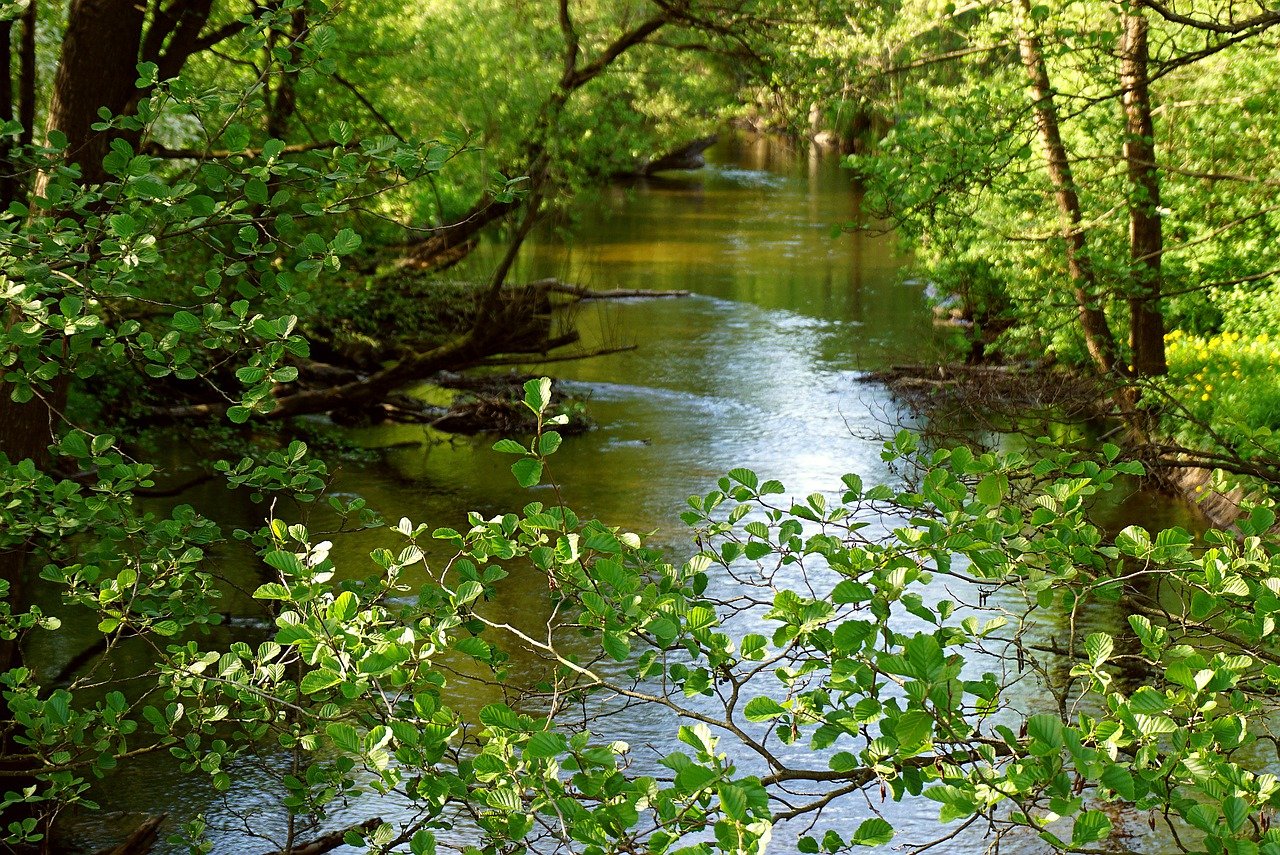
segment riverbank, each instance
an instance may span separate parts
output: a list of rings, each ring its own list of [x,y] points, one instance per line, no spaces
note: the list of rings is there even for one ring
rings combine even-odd
[[[1129,453],[1149,468],[1148,481],[1194,508],[1212,527],[1229,528],[1238,520],[1250,498],[1261,499],[1274,484],[1260,463],[1255,474],[1248,475],[1248,456],[1241,457],[1239,449],[1220,445],[1230,435],[1271,436],[1269,425],[1248,422],[1249,413],[1269,413],[1268,408],[1240,409],[1237,402],[1242,395],[1265,401],[1270,390],[1252,388],[1242,370],[1242,357],[1230,347],[1239,338],[1188,339],[1175,332],[1169,338],[1185,343],[1171,347],[1171,373],[1146,394],[1162,396],[1168,410],[1158,423],[1161,433],[1139,445],[1118,420],[1114,399],[1097,379],[1078,371],[1057,366],[936,364],[897,365],[865,375],[862,381],[883,384],[901,402],[930,421],[929,433],[945,434],[948,426],[972,433],[975,428],[995,433],[1041,431],[1047,423],[1094,425],[1093,435],[1129,441]],[[1198,461],[1211,459],[1219,453],[1222,464],[1236,470],[1229,474]],[[1268,346],[1266,339],[1247,344],[1249,352]],[[1193,401],[1179,390],[1190,390]]]

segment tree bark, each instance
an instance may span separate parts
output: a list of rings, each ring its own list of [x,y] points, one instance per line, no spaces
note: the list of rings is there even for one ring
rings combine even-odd
[[[23,127],[18,140],[20,146],[28,146],[33,142],[36,108],[37,84],[36,50],[36,37],[38,0],[30,0],[22,18],[19,55],[20,61],[18,88],[18,118]]]
[[[1046,154],[1048,173],[1060,213],[1061,231],[1066,247],[1066,259],[1079,319],[1087,350],[1096,368],[1103,374],[1110,374],[1115,366],[1115,343],[1103,309],[1100,304],[1096,279],[1087,250],[1081,205],[1069,158],[1061,136],[1060,124],[1054,101],[1054,94],[1040,42],[1032,29],[1030,0],[1014,0],[1014,14],[1020,53],[1034,100],[1034,109],[1039,135]]]
[[[487,226],[501,219],[519,207],[519,201],[501,202],[485,197],[476,203],[461,218],[434,231],[432,235],[414,244],[401,261],[407,266],[434,269],[438,269],[461,259],[461,250]]]
[[[93,130],[103,107],[115,115],[130,111],[137,102],[136,67],[142,46],[147,4],[131,0],[72,0],[49,105],[47,129],[66,136],[66,161],[79,167],[82,184],[102,183],[108,176],[101,166],[114,134]],[[69,378],[63,373],[34,399],[23,404],[13,403],[9,386],[0,380],[0,450],[12,463],[30,458],[40,467],[47,465],[49,445],[55,440],[67,399]],[[35,111],[35,3],[24,16],[20,52],[18,113],[24,127],[21,141],[31,143]],[[8,600],[14,615],[24,612],[29,604],[27,547],[0,552],[0,578],[9,583]],[[0,641],[0,674],[22,664],[21,638]],[[208,14],[194,19],[179,11],[166,55],[172,53],[183,22],[200,30]],[[0,817],[0,824],[38,814],[38,806],[18,804]],[[51,175],[44,172],[36,175],[32,196],[45,195]],[[8,742],[12,735],[7,729],[0,743],[0,763],[11,751]],[[183,10],[211,4],[212,0],[193,0],[169,8]],[[10,49],[5,86],[12,86],[12,54]],[[25,779],[10,778],[10,787],[26,786]],[[0,318],[6,325],[19,319],[8,313]],[[0,704],[0,718],[9,719],[8,711]]]
[[[0,21],[0,123],[4,123],[14,118],[13,88],[13,55],[12,46],[13,20]],[[18,178],[13,138],[6,136],[0,138],[0,211],[6,210],[17,197]]]
[[[290,123],[296,111],[297,106],[296,83],[298,75],[296,67],[301,61],[301,43],[308,31],[307,19],[305,9],[298,9],[292,13],[287,48],[290,58],[290,63],[295,69],[282,69],[278,77],[275,91],[268,94],[268,107],[265,130],[269,138],[285,140]]]
[[[1133,373],[1138,376],[1165,375],[1167,371],[1164,337],[1164,320],[1160,304],[1162,281],[1161,267],[1163,243],[1160,203],[1160,187],[1148,75],[1149,57],[1147,20],[1139,8],[1125,13],[1120,76],[1126,125],[1123,151],[1129,179],[1130,261],[1130,339]]]
[[[66,135],[68,161],[79,166],[83,183],[90,184],[103,181],[107,176],[102,167],[102,161],[109,149],[111,134],[92,130],[92,125],[100,121],[98,111],[104,107],[114,115],[120,113],[131,101],[135,92],[136,65],[142,42],[145,6],[130,0],[73,0],[69,14],[49,109],[48,128]],[[38,188],[43,189],[45,180],[37,181]]]

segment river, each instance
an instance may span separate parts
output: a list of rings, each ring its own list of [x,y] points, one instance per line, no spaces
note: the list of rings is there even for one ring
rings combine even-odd
[[[904,259],[891,237],[832,231],[856,217],[856,195],[838,160],[758,138],[729,140],[712,149],[708,168],[609,188],[577,208],[571,220],[537,234],[522,253],[513,276],[517,282],[551,276],[590,287],[689,290],[689,298],[583,302],[573,312],[586,349],[634,345],[634,350],[546,367],[584,401],[597,429],[567,440],[551,464],[566,501],[580,512],[635,531],[653,532],[654,543],[688,554],[690,536],[676,517],[690,494],[704,492],[730,467],[745,466],[784,482],[792,495],[838,489],[841,475],[855,471],[868,483],[894,480],[879,454],[884,437],[917,421],[897,406],[882,386],[860,381],[868,370],[945,356],[949,331],[936,328],[921,285],[903,282]],[[520,507],[531,499],[513,483],[506,458],[491,451],[492,437],[445,437],[420,426],[392,425],[351,430],[350,439],[370,449],[385,449],[375,460],[342,462],[338,489],[360,494],[387,516],[456,527],[469,509],[488,515]],[[217,852],[259,852],[272,848],[245,831],[278,827],[277,794],[261,788],[283,760],[268,756],[225,796],[212,792],[203,774],[182,775],[165,757],[149,759],[140,771],[97,789],[107,815],[83,819],[87,842],[116,839],[145,813],[206,814]],[[1188,509],[1159,497],[1131,491],[1107,511],[1114,522],[1141,520],[1152,526],[1189,523]],[[515,577],[496,605],[518,619],[536,620],[548,608],[544,580]],[[211,483],[201,501],[221,504],[227,526],[256,527],[263,512]],[[226,607],[241,619],[214,637],[264,637],[268,627],[251,616],[262,614],[243,593],[230,593]],[[933,802],[920,801],[888,814],[903,828],[903,839],[926,840],[937,814]],[[339,539],[334,555],[355,576],[368,571],[367,551],[383,541],[376,532]],[[223,575],[250,591],[257,584],[253,562],[229,549],[218,558]],[[335,822],[351,822],[375,814],[394,820],[396,807],[356,802],[338,813]],[[638,739],[674,739],[661,721],[636,722]],[[492,699],[487,690],[471,689],[456,705],[476,708]],[[490,261],[483,252],[472,263],[477,276]],[[981,851],[976,842],[952,846],[955,851]],[[156,852],[186,852],[162,842]]]

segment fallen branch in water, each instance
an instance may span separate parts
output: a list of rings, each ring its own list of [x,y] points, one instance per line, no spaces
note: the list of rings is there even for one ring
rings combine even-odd
[[[166,818],[167,814],[149,817],[136,828],[125,841],[112,848],[103,850],[97,855],[144,855],[152,849],[157,839],[159,828]]]
[[[376,817],[349,827],[326,833],[306,843],[292,847],[287,850],[278,850],[264,855],[322,855],[345,844],[345,835],[353,831],[367,834],[382,825],[382,818]]]
[[[531,365],[535,364],[540,365],[550,363],[578,360],[631,351],[638,349],[638,345],[633,344],[576,353],[538,356],[532,354],[522,357],[506,357],[485,360],[474,364],[479,367]]]
[[[564,282],[557,279],[545,279],[532,282],[525,287],[574,297],[579,300],[651,298],[684,297],[690,296],[691,291],[681,290],[624,289],[620,288],[599,290]]]

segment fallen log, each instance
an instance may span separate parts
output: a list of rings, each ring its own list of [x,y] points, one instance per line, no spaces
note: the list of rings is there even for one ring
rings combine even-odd
[[[541,289],[546,292],[571,296],[579,300],[668,298],[669,297],[689,297],[691,292],[682,290],[627,289],[623,288],[605,289],[593,289],[554,279],[544,279],[530,283],[524,287]]]
[[[112,848],[100,851],[97,855],[144,855],[152,849],[157,839],[160,826],[167,817],[167,813],[156,816],[150,817],[140,824],[123,842]]]
[[[368,834],[384,823],[380,817],[375,817],[363,822],[341,829],[326,833],[308,842],[290,847],[288,850],[277,850],[263,855],[322,855],[343,845],[345,836],[352,831]]]

